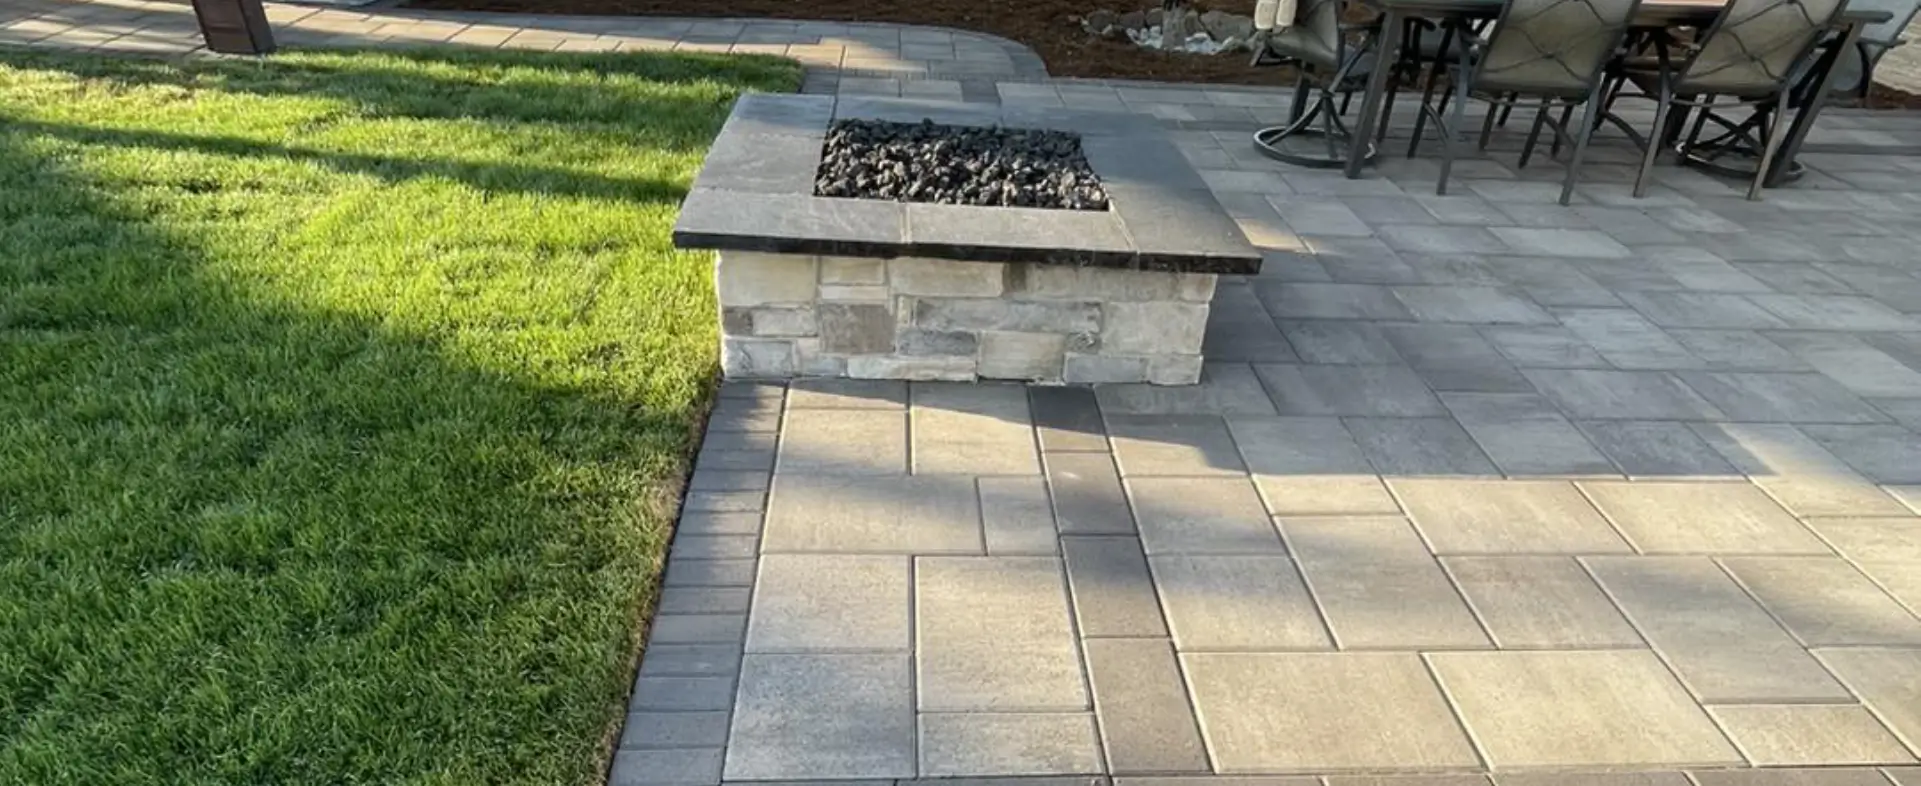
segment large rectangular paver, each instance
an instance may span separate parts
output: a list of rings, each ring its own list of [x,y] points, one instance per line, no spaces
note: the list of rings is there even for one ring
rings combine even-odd
[[[720,783],[722,767],[722,749],[717,747],[636,750],[621,750],[616,752],[610,765],[607,783],[611,786],[711,786]]]
[[[1627,552],[1632,550],[1571,482],[1561,481],[1513,481],[1454,479],[1389,479],[1389,483],[1436,554],[1517,553],[1577,554]]]
[[[1588,567],[1625,614],[1695,695],[1705,702],[1852,701],[1852,696],[1836,681],[1720,568],[1707,559],[1686,557],[1597,557],[1587,559]]]
[[[1745,483],[1707,482],[1632,481],[1628,482],[1585,482],[1581,485],[1595,503],[1642,553],[1783,554],[1828,554],[1828,548],[1788,512],[1754,486]]]
[[[904,555],[770,554],[762,558],[747,635],[748,652],[800,652],[862,650],[907,650],[910,646],[910,557]]]
[[[1030,387],[1028,391],[1030,407],[1041,448],[1046,451],[1107,451],[1109,447],[1095,394],[1086,388],[1068,387]]]
[[[1209,765],[1184,682],[1172,649],[1166,639],[1089,639],[1084,645],[1099,723],[1110,770],[1116,774],[1131,773],[1209,772]]]
[[[1572,476],[1617,475],[1615,468],[1574,426],[1539,395],[1506,393],[1443,393],[1442,400],[1461,424],[1502,471],[1510,476]]]
[[[1847,561],[1834,557],[1754,557],[1724,559],[1723,564],[1787,629],[1808,646],[1865,645],[1921,646],[1921,619],[1916,618]]]
[[[759,654],[745,658],[726,757],[725,777],[730,780],[906,778],[915,775],[915,718],[909,656],[902,654]]]
[[[1087,713],[930,713],[920,716],[920,773],[922,777],[1036,776],[1066,774],[1096,774],[1104,771],[1093,716]]]
[[[1615,371],[1584,369],[1524,369],[1522,373],[1546,396],[1570,416],[1580,419],[1695,420],[1718,420],[1724,417],[1714,406],[1667,373],[1644,371]]]
[[[1384,476],[1500,476],[1499,472],[1469,435],[1453,418],[1344,418],[1343,422],[1374,469]]]
[[[859,477],[781,474],[775,478],[762,552],[981,553],[982,539],[978,501],[971,478],[946,476]]]
[[[931,557],[918,560],[915,573],[919,706],[924,711],[1033,711],[1086,710],[1089,704],[1059,559],[1047,557]]]
[[[1663,479],[1694,478],[1732,478],[1740,476],[1738,470],[1698,436],[1692,429],[1682,423],[1651,421],[1592,421],[1578,424],[1589,440],[1631,478]]]
[[[1681,372],[1677,375],[1690,387],[1734,420],[1754,422],[1807,423],[1873,423],[1887,421],[1886,417],[1835,381],[1820,374],[1725,372]]]
[[[1130,478],[1126,484],[1136,515],[1143,544],[1149,554],[1184,553],[1217,553],[1228,554],[1281,552],[1285,550],[1253,485],[1244,478],[1138,478]]]
[[[1132,537],[1116,536],[1071,536],[1062,538],[1062,547],[1080,632],[1083,637],[1155,637],[1168,635],[1161,608],[1140,540]]]
[[[1419,658],[1411,653],[1332,653],[1264,654],[1199,653],[1182,655],[1203,730],[1219,773],[1269,773],[1399,769],[1444,769],[1477,767],[1480,762]]]
[[[1246,363],[1208,362],[1203,365],[1201,377],[1197,384],[1180,386],[1141,384],[1101,385],[1095,391],[1101,409],[1109,415],[1272,415],[1275,411],[1255,374]]]
[[[1877,718],[1908,746],[1911,751],[1921,752],[1921,649],[1860,648],[1817,649],[1817,654],[1825,665],[1854,691]]]
[[[1218,650],[1315,650],[1332,648],[1325,626],[1293,560],[1280,556],[1223,556],[1166,555],[1149,558],[1177,647],[1183,651]]]
[[[1638,634],[1577,561],[1571,558],[1552,556],[1445,557],[1441,560],[1500,649],[1579,649],[1628,648],[1645,646]]]
[[[1622,309],[1563,309],[1556,312],[1562,323],[1616,367],[1625,370],[1654,370],[1698,367],[1702,363],[1661,329],[1633,311]]]
[[[1532,325],[1555,324],[1555,318],[1520,292],[1503,288],[1466,286],[1398,286],[1393,288],[1394,293],[1420,321],[1475,324],[1521,324]]]
[[[1105,453],[1051,453],[1045,454],[1046,474],[1059,532],[1064,535],[1081,534],[1135,534],[1136,528],[1113,458]]]
[[[1282,529],[1337,642],[1343,648],[1467,648],[1488,646],[1481,628],[1410,524],[1400,517],[1354,517],[1350,518],[1284,518]]]
[[[1121,473],[1126,476],[1184,476],[1239,475],[1244,472],[1244,466],[1222,419],[1211,415],[1117,415],[1109,417],[1110,434]]]
[[[1903,426],[1889,425],[1805,425],[1799,429],[1833,454],[1872,480],[1883,483],[1908,484],[1921,482],[1921,435]],[[1916,388],[1914,393],[1921,393],[1921,388]]]
[[[801,473],[847,475],[898,475],[907,473],[907,421],[905,413],[864,410],[791,409],[787,415],[780,443],[777,471],[782,474]]]
[[[1750,762],[1758,766],[1877,764],[1901,764],[1915,762],[1914,756],[1863,707],[1852,705],[1719,705],[1707,709]]]
[[[1052,554],[1058,552],[1058,536],[1051,502],[1045,480],[1039,477],[985,477],[978,480],[985,540],[988,554]]]
[[[1456,653],[1434,653],[1427,657],[1467,729],[1492,768],[1599,766],[1665,766],[1739,764],[1741,757],[1651,652],[1625,650],[1619,651]]]
[[[1905,516],[1887,517],[1843,517],[1810,519],[1809,525],[1833,546],[1842,555],[1861,564],[1894,562],[1907,563],[1921,563],[1921,518]]]
[[[1446,411],[1418,375],[1405,366],[1330,366],[1262,364],[1255,369],[1272,394],[1278,410],[1284,415],[1340,415],[1406,417],[1443,415]]]
[[[1704,441],[1790,511],[1801,516],[1869,516],[1910,514],[1907,508],[1800,431],[1785,424],[1694,424],[1693,428]]]
[[[1336,417],[1237,417],[1228,419],[1228,427],[1270,512],[1279,515],[1390,514],[1400,512],[1349,433]]]
[[[918,474],[1023,475],[1039,474],[1040,468],[1025,389],[1017,385],[930,383],[916,383],[912,389],[912,471]]]

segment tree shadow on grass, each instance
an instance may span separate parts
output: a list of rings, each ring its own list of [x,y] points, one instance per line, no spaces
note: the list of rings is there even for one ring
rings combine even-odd
[[[236,104],[208,91],[181,105],[167,92],[19,75],[110,73],[126,61],[0,52],[0,470],[0,783],[592,783],[622,702],[682,475],[712,385],[711,327],[699,257],[675,255],[665,241],[672,191],[635,194],[561,169],[556,193],[610,201],[581,217],[625,216],[652,229],[604,234],[587,220],[495,229],[544,237],[450,265],[449,229],[415,216],[426,205],[501,204],[502,215],[542,217],[564,209],[533,193],[476,194],[431,168],[347,186],[255,144],[157,144],[198,134],[90,129],[72,114],[99,110],[102,90],[177,126],[202,109],[208,126],[252,124],[235,116],[290,91],[259,88]],[[276,65],[222,62],[178,66],[272,83]],[[326,220],[341,201],[356,201],[371,228]],[[388,231],[404,242],[375,248],[364,233]],[[439,221],[488,223],[485,211]]]

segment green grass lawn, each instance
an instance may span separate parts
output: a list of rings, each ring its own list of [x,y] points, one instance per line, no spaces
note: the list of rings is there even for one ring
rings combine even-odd
[[[668,233],[679,200],[734,96],[745,90],[793,90],[799,71],[785,61],[689,56],[580,56],[419,50],[409,53],[288,53],[266,61],[161,62],[0,50],[0,784],[593,783],[619,720],[686,462],[713,386],[715,330],[708,258],[673,250]]]

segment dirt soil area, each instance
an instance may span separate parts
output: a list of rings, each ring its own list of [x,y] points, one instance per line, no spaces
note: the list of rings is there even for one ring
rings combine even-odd
[[[1120,11],[1158,7],[1158,3],[1102,2],[1098,0],[782,0],[410,0],[407,7],[535,13],[717,17],[754,17],[900,23],[941,26],[987,32],[1021,42],[1038,51],[1052,76],[1257,84],[1292,84],[1291,68],[1253,68],[1245,51],[1218,55],[1174,54],[1143,49],[1128,42],[1093,38],[1080,28],[1076,19],[1101,8]],[[1203,10],[1215,8],[1250,15],[1254,0],[1200,0],[1190,5]]]

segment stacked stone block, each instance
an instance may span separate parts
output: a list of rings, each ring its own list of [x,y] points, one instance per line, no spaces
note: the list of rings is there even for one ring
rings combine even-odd
[[[716,279],[721,309],[723,370],[728,378],[849,377],[863,379],[948,380],[1004,379],[1048,383],[1118,383],[1193,384],[1200,378],[1202,341],[1216,278],[1213,274],[1136,271],[1094,267],[898,258],[891,260],[724,251],[716,264]]]

